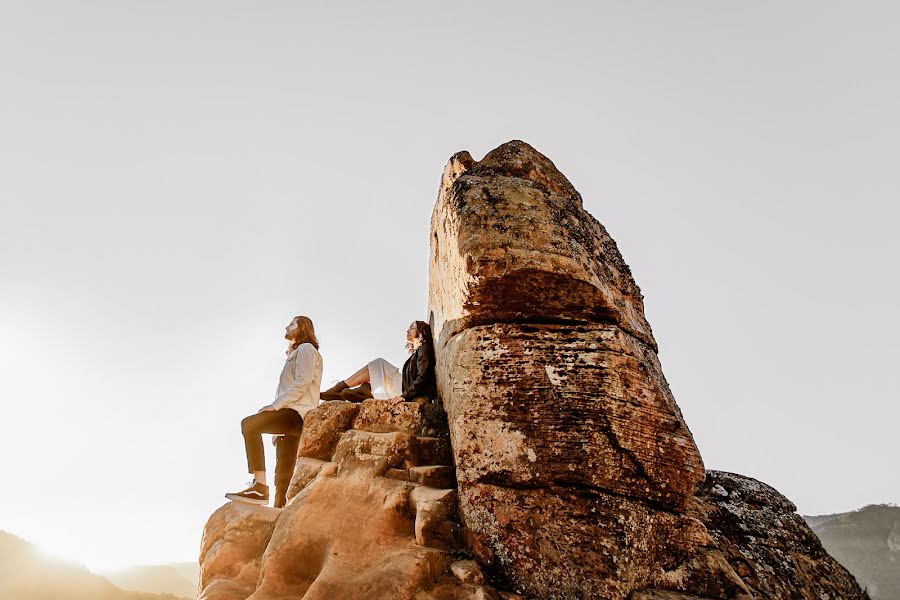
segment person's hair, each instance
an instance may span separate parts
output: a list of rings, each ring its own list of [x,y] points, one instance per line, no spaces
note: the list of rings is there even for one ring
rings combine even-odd
[[[416,337],[413,342],[407,342],[407,348],[410,353],[414,352],[420,346],[426,344],[430,346],[433,345],[431,330],[430,326],[427,322],[416,320],[411,325],[415,326],[416,333]]]
[[[300,345],[304,343],[311,343],[318,351],[319,347],[319,343],[315,334],[313,324],[310,318],[305,316],[298,316],[294,318],[298,324],[298,328],[293,337],[287,352],[288,354]]]

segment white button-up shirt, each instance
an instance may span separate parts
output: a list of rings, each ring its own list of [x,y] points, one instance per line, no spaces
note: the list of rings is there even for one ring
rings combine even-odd
[[[321,355],[311,343],[303,343],[288,355],[280,377],[275,400],[272,404],[275,409],[290,408],[296,410],[303,418],[308,411],[318,406],[323,366]]]

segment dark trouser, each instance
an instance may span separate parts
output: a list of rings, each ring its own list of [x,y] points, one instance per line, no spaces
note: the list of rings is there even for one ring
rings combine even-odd
[[[296,462],[298,448],[304,421],[298,412],[290,408],[284,408],[274,411],[265,411],[244,418],[240,424],[245,443],[249,472],[265,471],[265,463],[262,433],[283,434],[276,445],[276,466],[275,473],[276,493],[274,505],[279,508],[279,492],[283,500],[291,479]]]
[[[300,437],[291,435],[278,436],[276,440],[276,466],[274,482],[276,488],[273,503],[274,508],[283,508],[286,504],[286,497],[296,463]]]

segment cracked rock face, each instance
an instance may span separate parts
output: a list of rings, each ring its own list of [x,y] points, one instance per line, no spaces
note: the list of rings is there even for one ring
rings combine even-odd
[[[721,515],[703,498],[694,498],[706,476],[701,456],[663,375],[652,330],[645,317],[641,292],[606,228],[583,209],[580,195],[549,159],[524,142],[513,141],[496,148],[477,163],[466,151],[454,155],[446,166],[431,222],[429,304],[436,348],[438,389],[447,413],[457,476],[459,509],[467,544],[487,575],[529,598],[799,598],[832,596],[768,595],[781,584],[766,587],[748,576],[765,571],[766,559],[759,549],[757,569],[743,569],[734,548],[719,528]],[[811,571],[828,576],[828,571],[810,566]]]
[[[430,306],[436,342],[438,385],[447,412],[456,463],[462,517],[477,557],[526,591],[545,597],[624,597],[634,585],[651,579],[652,567],[642,555],[672,531],[677,518],[673,512],[685,506],[704,477],[703,461],[662,374],[651,329],[644,316],[641,293],[615,244],[601,224],[583,209],[580,195],[548,159],[523,142],[512,141],[494,150],[476,164],[466,152],[455,155],[447,166],[431,221]]]
[[[477,164],[465,153],[454,156],[447,167],[433,214],[429,289],[438,356],[438,376],[451,427],[461,482],[483,482],[529,486],[578,485],[638,497],[670,507],[683,506],[704,477],[703,462],[661,371],[652,332],[645,318],[641,293],[615,244],[601,224],[583,209],[580,195],[548,159],[523,142],[514,141],[497,148]]]

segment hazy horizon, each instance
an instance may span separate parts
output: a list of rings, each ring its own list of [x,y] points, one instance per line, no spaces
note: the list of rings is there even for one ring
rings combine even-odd
[[[609,230],[642,291],[664,373],[709,469],[733,471],[765,481],[794,501],[803,515],[822,515],[900,501],[900,473],[880,466],[896,453],[898,287],[897,182],[900,84],[892,76],[900,54],[895,28],[900,8],[892,3],[762,2],[745,5],[710,2],[541,4],[529,2],[298,5],[284,2],[0,2],[0,135],[0,393],[4,407],[0,454],[21,491],[0,498],[0,528],[94,569],[196,560],[205,519],[249,478],[239,420],[271,402],[284,357],[283,327],[298,313],[312,316],[322,347],[325,388],[378,355],[401,365],[405,330],[411,320],[426,317],[429,220],[443,166],[454,151],[469,150],[476,159],[509,139],[522,139],[549,157],[583,195],[585,208]],[[274,451],[265,436],[269,482],[274,472]]]

